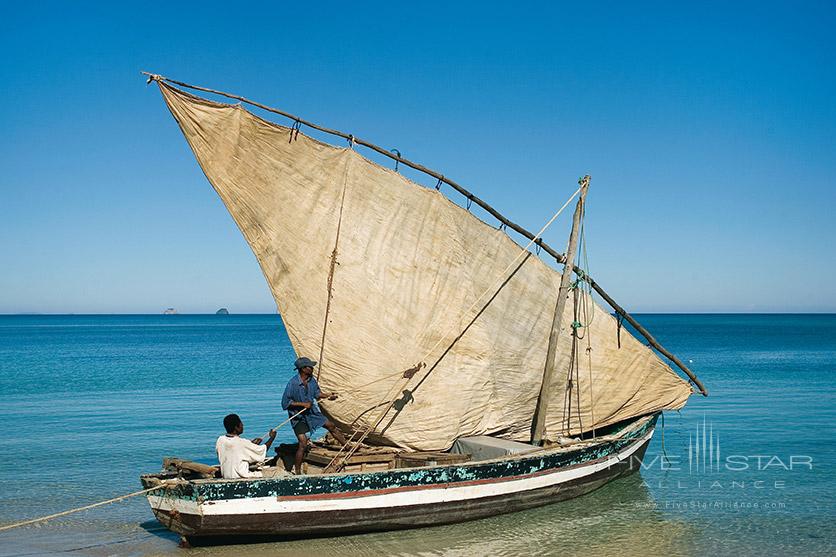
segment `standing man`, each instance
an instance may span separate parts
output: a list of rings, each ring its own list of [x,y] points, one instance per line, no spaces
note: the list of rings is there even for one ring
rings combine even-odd
[[[295,471],[297,475],[301,474],[301,466],[308,443],[308,438],[318,427],[323,427],[331,433],[338,442],[345,444],[345,438],[336,426],[321,413],[316,401],[324,397],[331,401],[337,398],[337,393],[322,393],[316,380],[313,376],[313,369],[317,362],[305,357],[301,357],[296,360],[294,365],[298,373],[290,379],[285,389],[282,399],[282,408],[288,411],[293,429],[299,443],[295,458]],[[304,411],[299,416],[292,417],[301,410]]]
[[[243,422],[237,414],[228,414],[223,421],[226,433],[218,438],[216,444],[216,450],[219,459],[222,477],[228,479],[263,477],[260,471],[249,472],[249,464],[263,461],[276,435],[276,431],[271,429],[266,444],[262,445],[262,438],[257,438],[250,441],[239,436],[244,432]]]

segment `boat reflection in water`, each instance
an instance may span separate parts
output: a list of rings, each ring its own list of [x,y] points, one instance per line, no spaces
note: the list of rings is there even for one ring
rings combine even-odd
[[[246,549],[265,557],[287,557],[304,553],[365,557],[373,555],[459,555],[463,556],[482,555],[515,557],[519,555],[569,555],[578,557],[612,555],[643,557],[647,555],[695,555],[696,541],[700,533],[697,527],[685,520],[667,516],[655,508],[654,500],[638,473],[614,481],[584,497],[565,501],[561,503],[461,524],[444,525],[430,528],[373,533],[344,537],[315,537],[285,540],[280,543],[269,541],[252,541]],[[227,545],[210,548],[211,554],[227,555]]]

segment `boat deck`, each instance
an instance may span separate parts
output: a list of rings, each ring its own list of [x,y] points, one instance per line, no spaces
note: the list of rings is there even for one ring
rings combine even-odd
[[[328,438],[311,443],[302,465],[302,476],[313,476],[338,473],[349,474],[404,469],[433,467],[502,460],[542,452],[554,453],[571,452],[617,439],[645,422],[646,419],[617,424],[601,430],[595,437],[589,435],[548,442],[542,447],[486,436],[473,437],[471,443],[457,443],[450,451],[413,451],[391,447],[363,445],[349,458],[339,472],[334,472],[333,459],[341,461],[345,454],[339,452],[340,446]],[[175,478],[188,481],[220,480],[219,467],[174,457],[163,458],[163,471],[158,474],[146,474],[145,478],[171,479]],[[275,455],[262,464],[251,465],[251,472],[259,471],[263,478],[276,478],[291,475],[297,444],[280,444],[275,449]],[[481,442],[498,447],[504,447],[505,453],[487,452],[491,456],[487,459],[477,447]]]

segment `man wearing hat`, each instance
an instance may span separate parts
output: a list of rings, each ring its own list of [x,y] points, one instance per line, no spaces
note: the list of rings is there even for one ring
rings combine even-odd
[[[322,414],[316,402],[323,397],[334,401],[337,397],[337,393],[322,393],[316,380],[313,376],[313,369],[317,362],[305,357],[296,359],[294,366],[299,372],[289,380],[282,398],[282,408],[287,411],[291,418],[291,424],[298,440],[299,444],[295,457],[295,474],[301,474],[301,466],[308,443],[308,438],[318,427],[323,427],[331,433],[338,442],[345,444],[345,439],[339,429]],[[297,416],[293,418],[300,410],[304,411]]]

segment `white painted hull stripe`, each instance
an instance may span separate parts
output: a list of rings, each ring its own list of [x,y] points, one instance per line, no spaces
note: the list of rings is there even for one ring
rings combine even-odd
[[[581,478],[606,469],[631,457],[654,434],[652,429],[648,434],[631,444],[624,450],[598,462],[569,469],[557,469],[553,472],[507,481],[466,486],[403,491],[360,497],[310,500],[276,497],[264,497],[222,500],[199,504],[193,501],[162,496],[147,496],[152,508],[168,511],[174,509],[181,513],[203,515],[229,515],[312,512],[382,508],[434,504],[505,495],[552,486]]]

